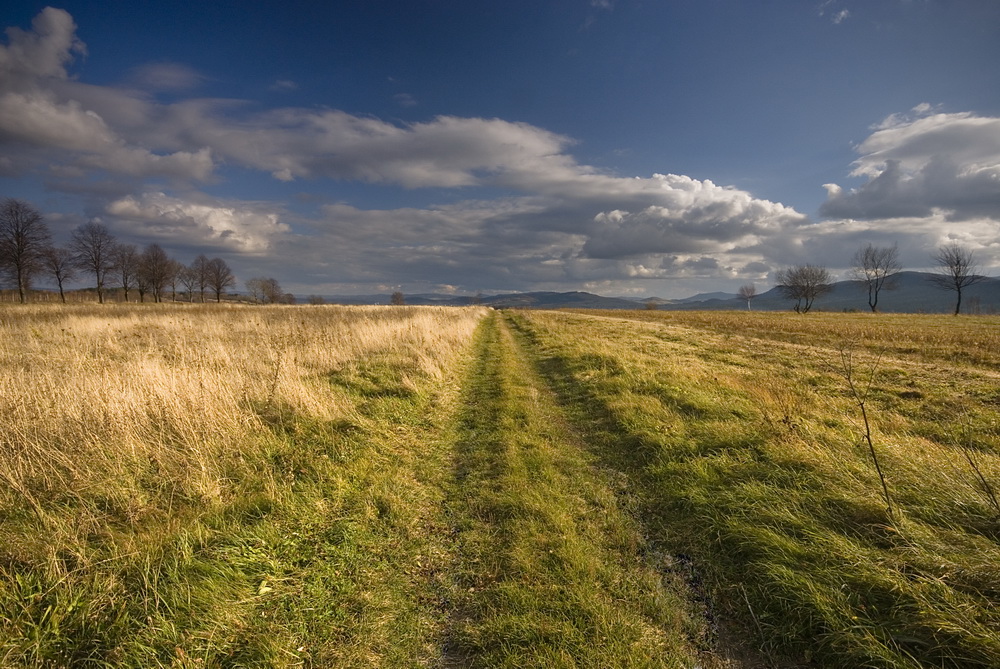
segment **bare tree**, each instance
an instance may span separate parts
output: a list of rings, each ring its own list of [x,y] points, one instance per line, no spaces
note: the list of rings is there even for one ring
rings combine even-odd
[[[246,290],[254,303],[263,303],[264,299],[263,284],[264,279],[261,277],[255,277],[247,280],[245,283]]]
[[[404,294],[400,291],[396,291],[391,294],[390,300],[390,304],[400,306],[405,305],[405,298]]]
[[[194,302],[194,293],[198,285],[198,276],[196,270],[190,267],[185,266],[181,266],[180,270],[178,274],[178,279],[183,287],[188,296],[188,302]]]
[[[190,266],[195,275],[196,283],[199,293],[201,302],[205,302],[205,294],[209,284],[209,271],[208,267],[210,260],[203,254],[199,254],[192,262]]]
[[[210,260],[207,265],[207,271],[208,285],[215,294],[216,302],[221,302],[221,294],[228,288],[235,286],[236,279],[232,271],[226,262],[222,259],[217,257]]]
[[[805,314],[810,310],[816,298],[829,292],[832,288],[830,275],[827,268],[807,264],[790,267],[779,271],[776,276],[779,289],[786,298],[795,300],[795,312]]]
[[[145,297],[150,290],[149,275],[141,269],[141,255],[137,257],[137,267],[135,283],[139,298],[139,303],[144,303]]]
[[[164,289],[168,285],[173,262],[159,244],[151,244],[144,249],[139,258],[139,275],[152,295],[155,302],[161,302]]]
[[[43,269],[43,255],[46,249],[51,246],[50,234],[41,214],[29,204],[18,199],[8,198],[0,202],[0,270],[17,286],[20,302],[25,303],[32,277]]]
[[[748,311],[751,311],[751,302],[757,295],[757,290],[755,284],[749,283],[741,286],[738,291],[739,298],[746,300]]]
[[[963,289],[987,278],[978,274],[978,266],[974,259],[973,252],[957,244],[953,243],[948,245],[941,246],[936,253],[932,255],[932,259],[939,268],[939,272],[929,277],[933,284],[943,289],[955,291],[956,297],[955,316],[960,313]]]
[[[324,296],[314,294],[307,297],[307,303],[311,305],[322,305],[326,303]]]
[[[282,292],[280,284],[276,279],[267,277],[256,277],[246,281],[245,284],[247,290],[253,300],[258,303],[269,304],[275,304],[283,302],[286,295]]]
[[[184,265],[175,259],[170,259],[170,263],[168,281],[171,291],[171,302],[177,302],[177,288],[181,281],[181,275],[187,269]]]
[[[136,287],[139,264],[139,254],[135,244],[117,243],[112,250],[112,255],[114,267],[114,273],[123,291],[125,303],[129,301],[129,290]]]
[[[273,278],[265,278],[263,282],[263,293],[265,302],[271,304],[278,304],[283,302],[286,294],[282,290],[281,286],[277,280]]]
[[[877,247],[869,243],[857,251],[852,260],[852,274],[868,292],[868,303],[872,312],[876,312],[879,294],[882,289],[891,290],[895,288],[894,276],[903,269],[898,259],[898,249],[896,245],[889,247]]]
[[[78,267],[95,277],[99,303],[104,303],[104,287],[107,274],[114,267],[113,250],[116,244],[115,238],[103,224],[92,222],[88,222],[74,230],[71,236],[70,249],[74,255],[74,261]]]
[[[45,249],[42,259],[43,270],[57,282],[61,301],[65,304],[64,283],[76,279],[76,268],[73,261],[73,255],[68,249],[51,247]]]

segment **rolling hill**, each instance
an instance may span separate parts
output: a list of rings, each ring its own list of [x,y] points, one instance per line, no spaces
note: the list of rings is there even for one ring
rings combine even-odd
[[[746,303],[734,294],[722,292],[701,293],[681,299],[607,297],[586,292],[531,292],[473,296],[461,296],[432,293],[405,295],[406,304],[460,306],[477,303],[496,308],[558,309],[565,308],[606,309],[644,309],[647,302],[655,302],[659,310],[746,310]],[[908,271],[896,275],[893,289],[883,289],[879,296],[878,310],[891,313],[950,313],[955,307],[955,293],[937,287],[931,283],[929,273]],[[850,280],[833,283],[832,290],[815,301],[813,309],[817,311],[868,311],[867,293],[862,282]],[[963,291],[962,313],[1000,313],[1000,279],[987,278]],[[792,309],[792,303],[775,287],[758,295],[752,302],[752,310],[779,311]],[[391,298],[388,294],[329,297],[329,302],[341,304],[388,304]]]

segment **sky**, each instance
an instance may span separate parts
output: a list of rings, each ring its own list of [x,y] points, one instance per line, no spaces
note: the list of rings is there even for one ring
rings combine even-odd
[[[7,32],[0,40],[0,196],[27,200],[43,214],[57,243],[65,243],[74,227],[95,220],[124,242],[159,245],[185,264],[201,253],[226,259],[240,279],[269,275],[294,294],[457,293],[578,290],[617,296],[678,298],[752,284],[765,291],[783,267],[806,263],[826,266],[837,278],[848,278],[853,254],[864,244],[897,245],[904,269],[927,270],[938,247],[955,242],[973,251],[983,274],[1000,274],[1000,2],[989,0],[423,0],[200,2],[69,1],[57,5],[9,0],[0,14]]]

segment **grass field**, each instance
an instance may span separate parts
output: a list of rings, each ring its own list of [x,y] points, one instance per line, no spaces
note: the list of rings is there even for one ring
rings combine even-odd
[[[106,305],[11,305],[0,314],[0,666],[353,667],[1000,667],[1000,442],[1000,323],[994,318],[845,314],[622,312],[492,312],[485,309]]]

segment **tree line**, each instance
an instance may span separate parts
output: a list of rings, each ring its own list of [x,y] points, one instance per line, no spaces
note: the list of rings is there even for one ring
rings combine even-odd
[[[872,312],[877,312],[880,293],[884,290],[893,290],[896,286],[894,278],[904,268],[899,260],[898,248],[894,245],[881,247],[868,243],[860,248],[852,258],[851,275],[868,294],[868,304]],[[987,279],[980,272],[972,251],[953,242],[940,247],[930,258],[938,270],[928,278],[935,287],[956,292],[955,315],[960,314],[963,289]],[[832,290],[833,282],[830,272],[824,266],[801,264],[779,270],[776,275],[776,287],[784,298],[794,301],[793,309],[798,313],[808,313],[816,299]],[[751,302],[758,294],[753,283],[740,286],[737,296],[747,302],[747,309],[751,309]]]
[[[162,247],[154,243],[140,249],[134,244],[119,242],[104,225],[94,222],[85,223],[72,231],[66,248],[55,246],[43,216],[28,203],[8,197],[0,203],[0,272],[17,289],[19,301],[25,303],[35,277],[47,276],[55,280],[62,303],[66,301],[65,286],[84,274],[95,279],[98,302],[103,304],[109,287],[121,289],[126,303],[133,291],[139,301],[162,302],[169,292],[170,300],[176,300],[179,287],[192,303],[197,295],[202,303],[209,297],[220,303],[224,293],[237,285],[236,277],[225,260],[198,255],[188,266],[170,257]],[[254,278],[246,282],[248,291],[257,303],[294,303],[294,296],[283,292],[276,279],[270,278]]]

